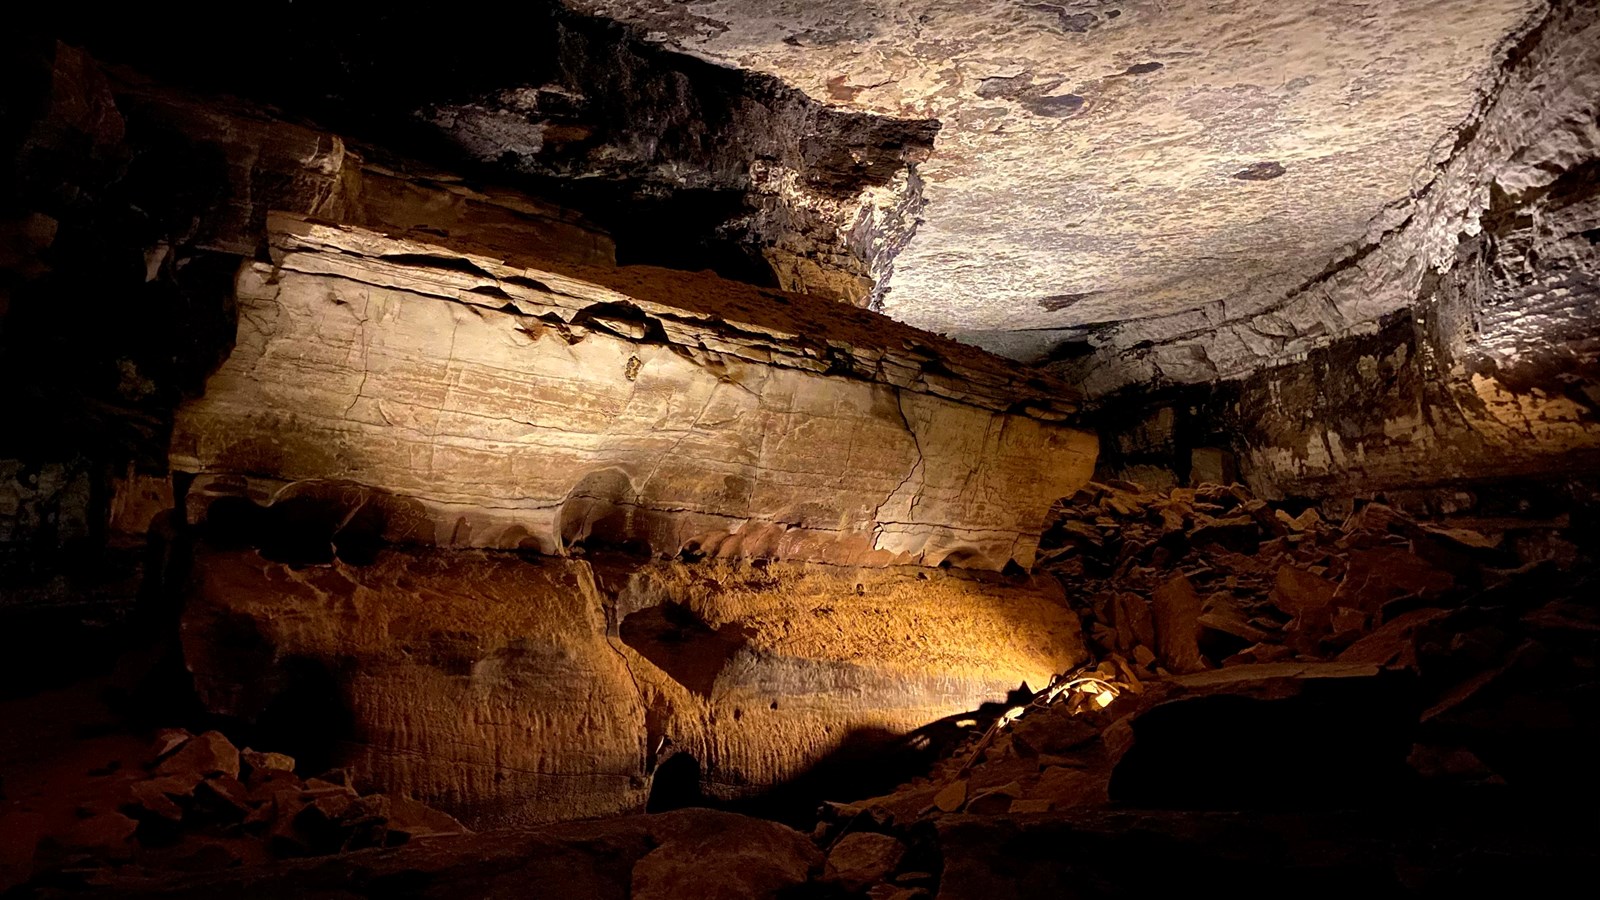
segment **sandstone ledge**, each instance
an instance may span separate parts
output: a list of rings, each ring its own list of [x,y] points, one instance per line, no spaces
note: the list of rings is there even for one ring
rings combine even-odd
[[[217,494],[239,493],[265,503],[334,486],[353,511],[376,509],[385,541],[564,552],[584,543],[641,547],[655,553],[806,559],[839,564],[951,564],[974,568],[1030,567],[1049,503],[1087,482],[1096,450],[1093,436],[1061,424],[1073,408],[1048,381],[1022,380],[1005,362],[838,304],[827,304],[828,325],[813,299],[742,287],[715,278],[645,270],[592,270],[583,279],[277,213],[270,221],[274,264],[248,263],[238,276],[238,345],[201,397],[178,410],[172,443],[174,468],[204,476],[190,506],[198,520]]]

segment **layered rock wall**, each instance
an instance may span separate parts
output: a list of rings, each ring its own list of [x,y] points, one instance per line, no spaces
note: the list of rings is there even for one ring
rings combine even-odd
[[[371,489],[359,502],[382,508],[384,541],[563,553],[581,543],[640,548],[662,555],[688,553],[874,564],[913,563],[995,569],[1030,565],[1049,504],[1084,484],[1093,468],[1094,438],[1059,422],[1071,406],[1024,384],[1006,384],[1002,368],[978,354],[942,355],[931,338],[882,320],[807,326],[786,296],[753,291],[719,297],[716,279],[671,282],[691,310],[652,300],[649,285],[618,284],[632,293],[542,270],[526,269],[369,232],[279,216],[273,230],[274,263],[247,264],[238,281],[240,332],[234,352],[197,399],[178,410],[173,439],[173,466],[203,476],[194,511],[232,489],[268,504],[294,482],[347,483]]]
[[[107,624],[137,621],[157,641],[176,628],[201,708],[315,768],[345,763],[363,779],[448,806],[480,825],[573,818],[641,808],[662,780],[670,790],[727,799],[766,792],[851,747],[889,739],[1075,665],[1084,657],[1075,619],[1057,596],[1024,581],[1049,504],[1087,480],[1096,449],[1064,384],[833,299],[754,288],[710,275],[616,266],[616,241],[584,216],[515,191],[475,183],[246,102],[174,91],[58,43],[17,41],[18,103],[3,107],[10,193],[0,211],[0,366],[5,376],[0,503],[5,639],[74,664],[117,642],[84,643],[85,601],[108,597]],[[681,173],[672,153],[702,151],[708,172],[672,186],[793,230],[762,247],[806,270],[785,280],[811,287],[842,277],[857,295],[915,222],[910,159],[931,133],[927,125],[830,111],[766,81],[723,78],[705,66],[641,86],[674,111],[654,138],[622,128],[590,143],[577,113],[558,123],[559,89],[484,98],[453,85],[450,136],[464,140],[520,97],[551,114],[526,125],[551,151],[527,164],[543,171],[611,159],[615,181],[658,188]],[[14,627],[15,577],[61,620]],[[751,161],[800,128],[815,138]],[[729,143],[716,136],[729,116],[749,127]],[[1009,572],[985,578],[904,564]],[[614,57],[576,59],[575,78]],[[648,72],[616,70],[616,92]],[[623,121],[654,122],[644,106]]]
[[[1122,392],[1106,418],[1127,421],[1131,396],[1167,385],[1159,404],[1173,409],[1190,446],[1226,441],[1253,487],[1267,496],[1334,496],[1397,488],[1448,486],[1495,479],[1560,477],[1591,472],[1600,449],[1600,254],[1595,247],[1600,205],[1596,174],[1600,161],[1600,13],[1589,3],[1557,3],[1509,48],[1499,82],[1458,136],[1455,151],[1424,189],[1376,222],[1373,237],[1275,310],[1235,322],[1220,308],[1121,326],[1090,354],[1068,365],[1091,393]],[[1170,448],[1160,443],[1141,463],[1157,463]],[[1215,389],[1171,390],[1172,386],[1209,384]]]
[[[757,795],[798,777],[833,754],[874,747],[932,721],[1003,698],[1024,682],[1035,686],[1086,658],[1074,614],[1041,587],[987,583],[938,571],[804,566],[533,559],[482,551],[382,551],[368,564],[300,568],[267,560],[254,551],[204,551],[184,622],[185,655],[207,708],[265,729],[265,738],[352,768],[360,778],[450,810],[477,828],[637,811],[645,806],[663,763],[679,753],[692,760],[691,789],[721,800]]]

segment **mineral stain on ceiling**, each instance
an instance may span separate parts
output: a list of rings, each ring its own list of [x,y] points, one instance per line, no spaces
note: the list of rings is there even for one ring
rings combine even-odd
[[[566,0],[568,7],[636,26],[647,40],[722,65],[769,74],[834,107],[942,123],[931,156],[917,167],[923,183],[921,222],[875,295],[883,311],[903,321],[1023,358],[1037,358],[1087,326],[1174,314],[1221,301],[1232,314],[1247,315],[1273,305],[1373,231],[1392,227],[1388,211],[1423,185],[1447,155],[1509,36],[1543,4],[1540,0],[1355,0],[1310,4],[1244,0],[1060,0]]]

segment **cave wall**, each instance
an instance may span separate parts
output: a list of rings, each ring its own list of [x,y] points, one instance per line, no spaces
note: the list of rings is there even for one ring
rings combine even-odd
[[[233,284],[242,260],[265,256],[267,212],[281,210],[360,224],[466,248],[508,245],[549,265],[612,265],[612,237],[579,214],[537,197],[464,180],[417,161],[356,144],[326,129],[273,116],[268,109],[241,100],[197,97],[103,63],[80,49],[19,30],[5,36],[6,91],[0,97],[0,316],[0,374],[8,388],[0,394],[0,469],[0,583],[5,609],[43,627],[95,622],[94,635],[79,633],[68,642],[90,643],[115,634],[152,563],[147,537],[167,530],[173,492],[167,461],[174,410],[194,394],[232,349],[237,326]]]
[[[1599,447],[1597,341],[1600,337],[1600,195],[1596,175],[1600,160],[1600,12],[1593,3],[1557,3],[1508,47],[1501,77],[1459,134],[1453,155],[1418,193],[1381,216],[1370,239],[1271,312],[1232,321],[1220,309],[1117,326],[1089,353],[1057,366],[1103,397],[1099,418],[1117,459],[1107,459],[1108,471],[1187,479],[1197,448],[1207,458],[1226,451],[1245,480],[1264,496],[1345,497],[1385,490],[1461,488],[1496,480],[1551,481],[1591,474]],[[1171,421],[1164,436],[1147,436],[1164,415]]]
[[[194,16],[181,32],[130,10],[108,10],[94,17],[56,16],[52,33],[106,58],[202,93],[224,91],[284,110],[285,118],[307,117],[372,145],[401,147],[450,171],[487,178],[583,211],[616,239],[623,262],[714,270],[725,276],[868,306],[880,297],[895,256],[917,226],[923,202],[915,165],[927,154],[940,124],[936,120],[867,114],[822,104],[778,79],[673,53],[644,31],[571,11],[557,0],[534,0],[511,7],[469,2],[452,8],[453,21],[495,23],[446,41],[405,10],[364,0],[327,8],[274,0],[252,7],[253,28],[241,30],[224,21]]]
[[[156,648],[133,668],[160,680],[165,715],[199,716],[248,742],[290,750],[308,769],[345,764],[367,783],[430,800],[480,826],[577,818],[646,807],[665,763],[693,774],[674,791],[732,801],[783,789],[831,760],[896,743],[906,732],[1078,665],[1085,657],[1077,621],[1051,581],[1026,578],[1050,502],[1088,480],[1097,447],[1066,384],[849,304],[695,273],[616,264],[626,242],[590,215],[523,187],[441,168],[442,154],[412,158],[249,98],[213,96],[104,63],[69,44],[12,35],[16,91],[6,93],[1,359],[7,384],[0,441],[0,618],[10,691],[35,683],[31,656],[43,650],[63,678],[82,676],[140,640]],[[894,120],[829,114],[786,92],[723,73],[716,87],[745,113],[709,116],[712,132],[662,141],[716,153],[722,175],[753,165],[745,144],[713,133],[741,122],[778,141],[800,127],[818,138],[767,160],[806,198],[824,189],[841,202],[906,184],[916,136]],[[681,162],[646,153],[613,180],[642,191]],[[727,184],[741,208],[780,209],[747,183]],[[703,73],[667,80],[705,103]],[[839,275],[823,253],[797,285]],[[614,151],[615,132],[567,160]],[[703,108],[689,102],[672,121],[680,133]],[[886,239],[858,220],[850,240]]]
[[[1050,502],[1084,484],[1092,468],[1095,438],[1060,422],[1071,406],[1006,376],[1003,364],[864,312],[829,322],[806,299],[636,268],[614,287],[346,227],[324,226],[280,214],[270,223],[274,262],[249,264],[238,280],[239,339],[200,397],[177,410],[171,464],[203,478],[191,514],[230,492],[271,502],[305,482],[362,485],[388,542],[565,552],[576,545],[601,543],[669,556],[686,553],[862,564],[914,563],[991,569],[1030,565]],[[681,293],[680,307],[648,299]]]
[[[1042,586],[984,581],[940,570],[847,568],[785,563],[652,563],[624,558],[540,559],[493,552],[385,549],[367,563],[302,568],[266,560],[258,552],[206,548],[184,620],[185,655],[207,708],[249,724],[258,739],[352,771],[362,780],[425,800],[480,828],[642,811],[667,760],[679,754],[693,761],[689,794],[727,801],[767,794],[834,758],[892,753],[902,734],[1005,696],[1025,682],[1035,686],[1086,659],[1075,615]]]

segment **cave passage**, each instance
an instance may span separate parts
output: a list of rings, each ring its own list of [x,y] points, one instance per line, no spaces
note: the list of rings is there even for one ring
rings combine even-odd
[[[688,4],[666,0],[532,0],[511,11],[470,0],[426,12],[360,0],[337,7],[274,0],[250,6],[249,22],[55,5],[0,30],[0,897],[11,899],[217,897],[919,900],[1206,895],[1432,897],[1565,893],[1600,870],[1600,607],[1600,5],[1590,0],[1374,0],[1361,4],[1075,2]]]

